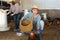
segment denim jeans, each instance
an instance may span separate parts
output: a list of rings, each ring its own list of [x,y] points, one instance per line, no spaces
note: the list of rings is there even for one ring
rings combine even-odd
[[[37,32],[37,34],[40,39],[42,36],[42,31],[44,31],[39,29],[38,31],[36,26],[32,28],[34,29],[31,31],[36,30]]]
[[[41,38],[42,36],[42,31],[44,30],[37,30],[38,33],[38,37]]]
[[[20,19],[21,15],[21,13],[17,13],[19,14],[14,15],[14,19],[15,25],[15,29],[19,29],[19,25],[21,17]]]

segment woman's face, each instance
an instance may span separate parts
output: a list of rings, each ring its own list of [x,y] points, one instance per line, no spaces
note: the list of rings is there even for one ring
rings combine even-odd
[[[32,10],[33,14],[37,14],[38,12],[38,10],[36,9],[34,9]]]

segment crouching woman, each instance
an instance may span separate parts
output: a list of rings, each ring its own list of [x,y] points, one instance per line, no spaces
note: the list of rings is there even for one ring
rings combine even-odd
[[[33,30],[36,30],[39,34],[39,38],[40,36],[41,31],[42,32],[40,25],[42,25],[40,23],[41,17],[38,13],[39,10],[37,6],[35,5],[34,5],[31,11],[31,13],[30,11],[27,15],[23,16],[22,20],[28,18],[32,17],[33,19]]]

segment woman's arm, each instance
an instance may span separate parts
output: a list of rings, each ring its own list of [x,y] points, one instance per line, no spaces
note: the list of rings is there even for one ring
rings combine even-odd
[[[41,17],[42,16],[38,15],[37,20],[37,30],[41,29],[40,24]]]
[[[27,13],[29,14],[23,16],[22,19],[22,20],[31,16],[31,13]]]

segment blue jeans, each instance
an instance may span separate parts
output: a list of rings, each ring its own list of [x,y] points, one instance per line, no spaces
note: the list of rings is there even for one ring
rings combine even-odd
[[[42,31],[44,30],[37,30],[37,27],[36,26],[32,28],[34,29],[31,31],[36,30],[38,34],[37,34],[40,39],[42,36]]]
[[[14,19],[15,25],[15,29],[19,29],[19,25],[20,21],[21,13],[17,13],[19,14],[14,15]]]
[[[42,36],[42,31],[44,30],[37,30],[38,33],[38,37],[41,38]]]

